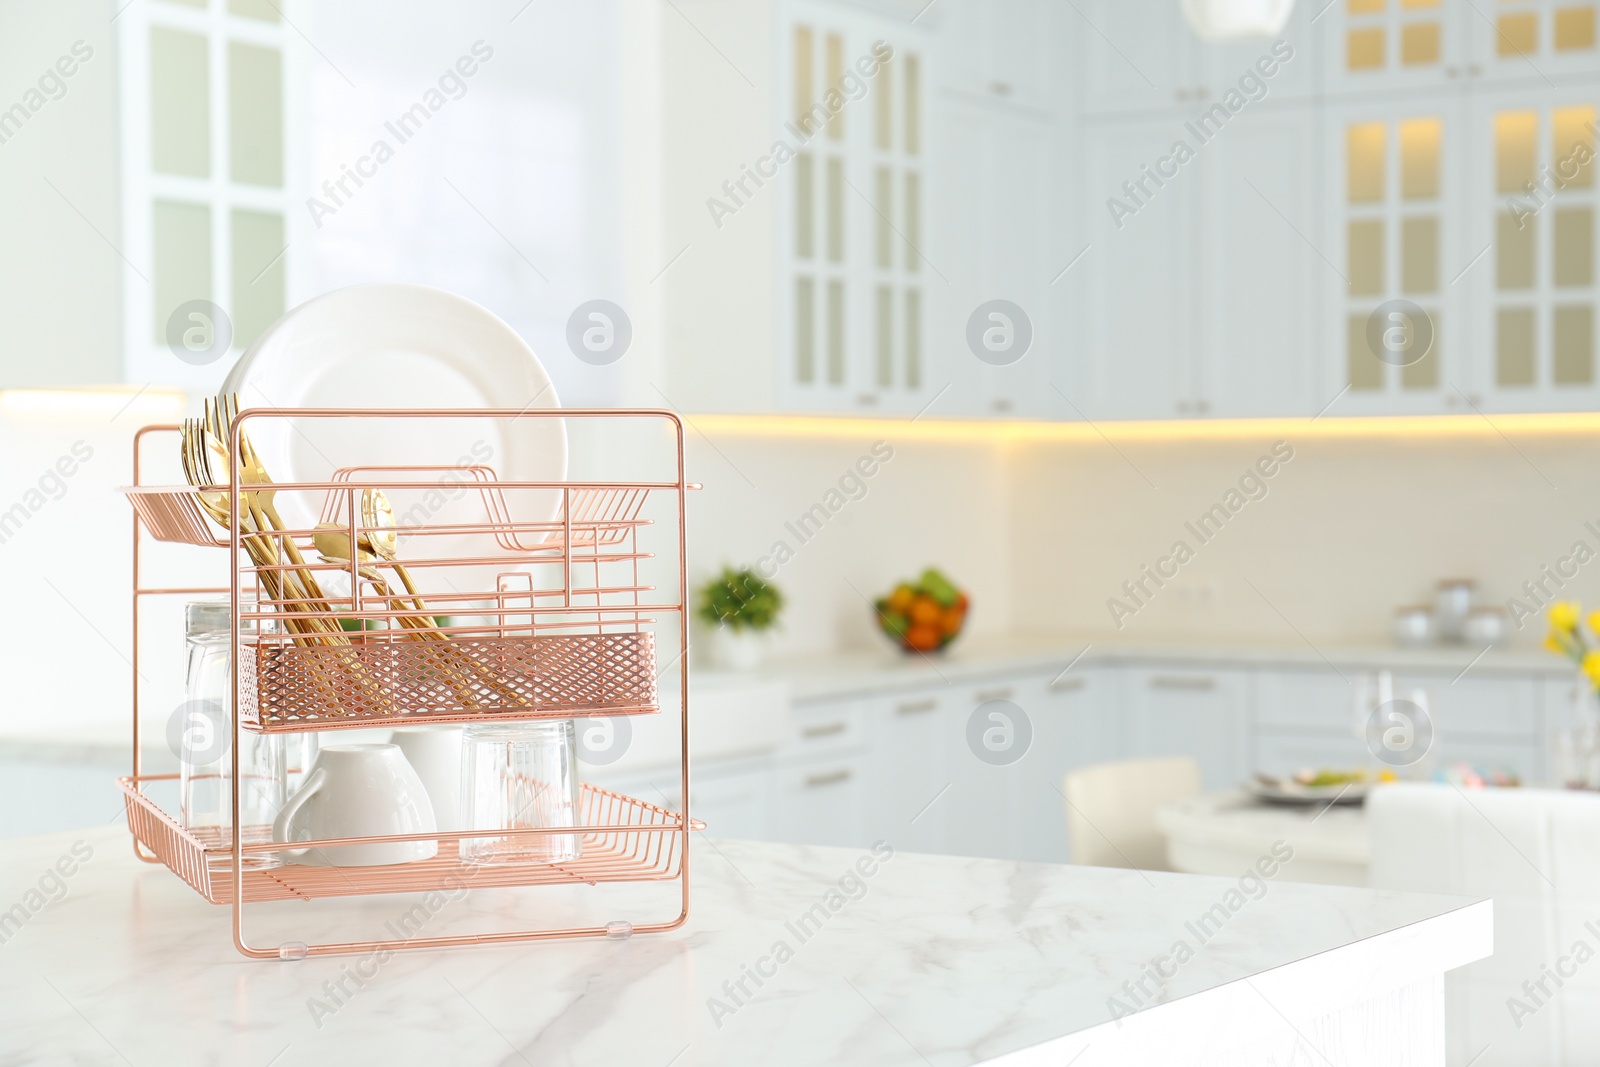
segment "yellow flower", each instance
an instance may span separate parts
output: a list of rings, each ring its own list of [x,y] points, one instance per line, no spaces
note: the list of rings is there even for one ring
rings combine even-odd
[[[1581,663],[1582,669],[1596,687],[1600,689],[1600,650],[1594,650],[1585,654]]]
[[[1542,645],[1548,650],[1559,655],[1564,655],[1568,652],[1565,646],[1554,633],[1546,634]]]
[[[1600,635],[1600,611],[1595,611],[1590,614],[1587,621],[1592,631]]]
[[[1575,602],[1558,601],[1550,604],[1548,611],[1549,623],[1552,629],[1569,632],[1576,627],[1581,609],[1579,604]]]

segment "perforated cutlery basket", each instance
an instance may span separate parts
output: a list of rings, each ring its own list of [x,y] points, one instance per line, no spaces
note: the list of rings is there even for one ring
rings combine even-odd
[[[680,927],[688,917],[688,776],[685,494],[682,424],[672,412],[643,409],[407,410],[251,409],[227,425],[228,482],[204,487],[139,485],[155,440],[177,449],[178,426],[148,426],[135,437],[135,484],[124,490],[134,509],[133,613],[135,635],[150,598],[224,594],[233,606],[234,731],[282,733],[430,723],[453,724],[662,714],[663,679],[679,722],[681,812],[586,784],[579,805],[581,850],[576,860],[470,866],[458,859],[459,842],[483,831],[393,835],[387,839],[439,841],[434,859],[375,867],[249,866],[244,858],[274,851],[274,845],[204,839],[159,807],[146,787],[175,775],[145,775],[140,760],[141,647],[135,641],[134,774],[120,780],[138,855],[169,867],[208,901],[232,905],[235,945],[247,956],[265,958],[659,931]],[[298,432],[322,419],[485,420],[485,431],[514,435],[521,420],[557,419],[644,444],[626,456],[629,480],[508,481],[487,463],[340,467],[325,481],[266,483],[239,460],[241,438],[266,419],[293,420]],[[250,943],[243,926],[246,902],[477,887],[587,885],[677,881],[677,914],[573,926],[370,941]],[[148,584],[150,541],[202,547],[227,558],[227,586]],[[369,839],[295,842],[310,850]],[[539,835],[553,830],[495,830],[495,836]],[[234,743],[234,811],[240,780]],[[261,516],[272,508],[283,524],[267,524]]]

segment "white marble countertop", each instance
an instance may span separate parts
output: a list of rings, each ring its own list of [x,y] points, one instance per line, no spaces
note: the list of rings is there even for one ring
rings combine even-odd
[[[969,682],[1022,672],[1058,671],[1073,663],[1076,670],[1106,664],[1186,664],[1212,668],[1247,667],[1330,670],[1330,663],[1342,669],[1447,672],[1452,677],[1470,665],[1475,676],[1510,673],[1566,678],[1574,673],[1570,663],[1547,652],[1444,645],[1406,649],[1389,644],[1268,644],[1224,638],[1131,637],[1101,633],[1021,632],[959,639],[944,652],[932,657],[902,653],[877,637],[865,648],[774,660],[759,673],[787,681],[795,699],[802,701],[907,688]]]
[[[1429,981],[1492,951],[1491,903],[1410,894],[1219,878],[697,839],[694,848],[694,911],[685,929],[618,942],[580,941],[396,953],[390,960],[327,956],[291,963],[245,960],[231,946],[228,909],[208,905],[164,869],[138,863],[120,827],[0,842],[0,967],[0,1062],[161,1064],[535,1064],[676,1066],[813,1064],[960,1067],[971,1064],[1227,1063],[1240,1042],[1312,1040],[1313,1020]],[[437,923],[561,907],[560,894],[594,890],[564,887],[551,891],[475,890]],[[342,922],[375,929],[412,903],[404,897],[268,905],[290,918],[333,903],[342,906]],[[1150,970],[1181,941],[1193,952],[1164,979]],[[1192,924],[1220,907],[1222,917],[1203,939]],[[1136,1012],[1113,1022],[1114,996]],[[818,914],[804,937],[794,924]],[[353,964],[367,976],[351,985]]]

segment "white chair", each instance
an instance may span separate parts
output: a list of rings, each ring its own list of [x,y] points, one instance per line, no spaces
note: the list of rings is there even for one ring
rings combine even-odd
[[[1081,768],[1065,775],[1066,820],[1073,863],[1086,865],[1168,871],[1166,840],[1156,822],[1156,811],[1168,801],[1197,794],[1201,789],[1201,774],[1197,761],[1186,756],[1109,762]]]
[[[1447,975],[1448,1061],[1453,1067],[1515,1065],[1546,1067],[1592,1067],[1600,1062],[1600,795],[1548,790],[1460,790],[1447,785],[1396,785],[1374,790],[1367,801],[1371,840],[1371,884],[1374,888],[1431,892],[1494,900],[1495,955]]]

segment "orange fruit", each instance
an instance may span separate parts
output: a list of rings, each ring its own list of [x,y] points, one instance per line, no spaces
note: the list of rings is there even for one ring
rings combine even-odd
[[[912,602],[909,614],[913,624],[924,625],[937,625],[942,618],[943,610],[933,598],[924,595],[920,595]]]
[[[941,632],[946,636],[953,636],[959,632],[964,622],[964,611],[957,608],[952,608],[944,611],[940,625]]]
[[[888,598],[889,610],[899,614],[907,614],[916,596],[915,592],[909,585],[901,584],[896,587]]]
[[[917,624],[910,627],[904,635],[904,640],[907,647],[919,651],[932,651],[940,645],[940,632],[938,626],[925,624]]]

